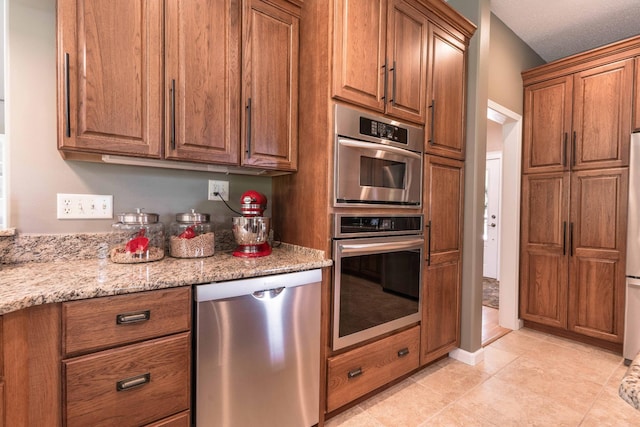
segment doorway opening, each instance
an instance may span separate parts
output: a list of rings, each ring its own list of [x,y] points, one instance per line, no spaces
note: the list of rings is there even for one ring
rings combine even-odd
[[[487,297],[485,301],[485,283],[483,283],[483,315],[482,344],[486,345],[508,332],[523,327],[518,315],[520,188],[522,137],[522,116],[509,110],[489,99],[487,114],[487,172],[485,184],[485,212],[483,276],[487,285]]]

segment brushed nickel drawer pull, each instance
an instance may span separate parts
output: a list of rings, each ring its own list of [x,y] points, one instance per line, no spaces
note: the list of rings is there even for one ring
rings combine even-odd
[[[401,348],[397,353],[397,354],[399,358],[407,356],[410,353],[408,348]]]
[[[125,391],[134,388],[139,387],[150,382],[150,373],[146,373],[144,374],[122,380],[116,383],[116,391]]]
[[[144,311],[128,313],[124,313],[116,315],[116,324],[129,324],[141,322],[150,320],[150,310],[146,310]]]
[[[348,372],[348,379],[350,379],[354,378],[363,374],[363,371],[361,367],[360,367],[358,368],[357,368]]]

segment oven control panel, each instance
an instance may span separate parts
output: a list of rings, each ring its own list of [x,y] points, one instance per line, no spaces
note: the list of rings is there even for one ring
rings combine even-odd
[[[378,236],[404,234],[422,234],[422,229],[423,219],[422,215],[396,215],[392,216],[378,215],[366,215],[358,216],[337,214],[335,218],[335,229],[334,238],[341,238],[371,236]]]
[[[365,117],[360,116],[360,132],[361,134],[373,137],[386,139],[394,142],[401,143],[406,145],[408,142],[408,130],[405,128],[391,124],[378,121]]]

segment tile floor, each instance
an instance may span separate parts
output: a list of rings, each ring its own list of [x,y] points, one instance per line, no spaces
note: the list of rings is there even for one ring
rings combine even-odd
[[[327,427],[473,426],[640,426],[640,411],[636,410],[618,396],[618,385],[626,370],[622,357],[611,352],[526,329],[511,332],[485,347],[484,361],[475,366],[470,366],[449,358],[440,361],[415,374],[401,383],[336,416],[325,423]]]

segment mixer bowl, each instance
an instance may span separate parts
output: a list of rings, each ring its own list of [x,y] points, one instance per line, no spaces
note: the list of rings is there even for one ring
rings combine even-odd
[[[242,245],[256,245],[266,243],[269,235],[270,227],[270,218],[266,217],[232,217],[232,230],[237,244]]]

